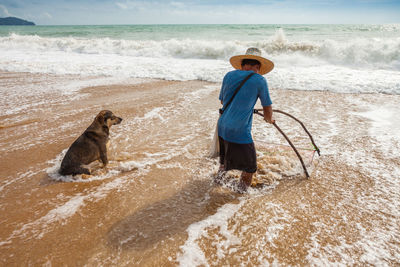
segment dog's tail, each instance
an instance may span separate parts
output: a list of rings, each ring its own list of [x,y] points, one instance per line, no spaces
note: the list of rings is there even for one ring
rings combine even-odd
[[[86,168],[79,166],[78,167],[62,168],[60,168],[59,173],[59,174],[64,176],[67,175],[72,175],[74,176],[80,174],[85,174],[90,175],[90,171]]]

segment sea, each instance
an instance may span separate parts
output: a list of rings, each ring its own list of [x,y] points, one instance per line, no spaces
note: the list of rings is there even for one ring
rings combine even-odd
[[[272,25],[117,25],[73,26],[0,26],[0,266],[311,266],[400,266],[400,73],[400,24],[370,25]],[[219,115],[220,102],[218,97],[224,75],[233,69],[229,62],[231,56],[244,54],[248,47],[259,47],[263,56],[274,62],[274,69],[265,75],[274,108],[293,115],[308,131],[321,151],[320,157],[300,123],[279,112],[273,112],[276,123],[292,142],[302,156],[311,178],[306,178],[299,160],[287,141],[277,129],[254,114],[252,132],[257,151],[257,169],[252,186],[245,195],[234,192],[241,172],[228,171],[222,185],[213,183],[219,167],[218,159],[208,157]],[[96,161],[89,165],[91,176],[61,176],[58,171],[68,148],[105,108],[124,120],[110,128],[110,142],[107,151],[109,162],[106,168]]]
[[[0,48],[1,54],[0,69],[8,71],[60,74],[95,75],[120,77],[153,78],[171,80],[199,80],[220,82],[225,72],[230,70],[229,58],[234,55],[244,54],[248,47],[257,47],[262,50],[263,55],[275,63],[275,70],[266,77],[277,88],[300,90],[316,90],[351,93],[373,93],[400,94],[400,24],[370,25],[349,25],[122,25],[88,26],[0,26]]]

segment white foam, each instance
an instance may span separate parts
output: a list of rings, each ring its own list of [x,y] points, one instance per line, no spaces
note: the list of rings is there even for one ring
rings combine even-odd
[[[47,212],[47,214],[31,222],[23,224],[19,229],[14,230],[12,234],[4,241],[0,241],[0,245],[9,244],[11,240],[18,237],[23,238],[41,238],[52,229],[49,228],[56,223],[65,224],[68,219],[73,216],[84,206],[86,202],[91,201],[95,202],[107,196],[110,191],[121,187],[130,181],[122,177],[121,178],[117,178],[109,182],[103,184],[99,186],[92,191],[84,195],[80,194],[73,196],[66,202],[53,208]]]
[[[258,46],[275,64],[275,70],[267,76],[273,86],[286,89],[309,90],[327,90],[337,92],[380,92],[392,94],[400,94],[400,53],[398,49],[400,38],[355,38],[344,42],[339,39],[292,41],[287,38],[282,30],[278,30],[273,36],[257,42],[245,41],[174,39],[158,41],[152,40],[114,40],[107,38],[94,38],[90,39],[67,37],[52,38],[35,36],[23,36],[12,34],[7,37],[0,37],[0,51],[6,51],[0,61],[0,69],[9,71],[83,75],[110,76],[122,79],[127,77],[146,78],[156,78],[172,80],[203,80],[220,82],[224,74],[232,69],[228,61],[230,56],[243,53],[248,46]]]
[[[166,120],[161,116],[163,109],[164,108],[158,107],[156,108],[155,108],[145,114],[143,119],[147,120],[148,119],[152,119],[157,118],[161,120],[162,121]]]
[[[145,171],[146,166],[153,164],[153,162],[139,162],[135,161],[119,162],[109,161],[107,169],[103,170],[96,170],[88,177],[84,177],[81,175],[71,176],[73,175],[67,175],[63,176],[58,173],[63,159],[68,149],[64,149],[55,159],[49,161],[48,163],[52,165],[46,171],[50,178],[56,181],[69,182],[90,182],[98,180],[103,180],[114,177],[122,172],[126,172],[136,170]]]
[[[151,166],[155,165],[157,166],[162,163],[172,159],[175,157],[183,154],[190,158],[195,157],[188,152],[188,145],[181,147],[180,142],[177,142],[175,146],[161,152],[153,152],[155,153],[144,152],[137,155],[134,153],[120,152],[123,154],[129,154],[130,158],[138,158],[134,160],[116,161],[110,160],[106,170],[100,170],[94,169],[93,175],[84,178],[80,175],[73,176],[69,175],[63,176],[58,173],[61,165],[61,162],[67,151],[65,148],[56,158],[49,161],[50,167],[46,171],[50,178],[57,181],[68,182],[90,182],[98,180],[102,180],[111,178],[123,172],[127,172],[135,170],[138,171],[138,174],[143,174],[147,172]],[[181,165],[174,164],[169,166],[177,167]]]
[[[234,257],[240,260],[242,266],[257,265],[268,266],[270,261],[273,260],[273,265],[278,267],[279,263],[270,252],[266,250],[266,246],[275,247],[274,242],[279,239],[280,233],[292,224],[295,220],[290,216],[288,212],[279,205],[274,203],[263,203],[263,209],[267,210],[272,213],[272,216],[267,216],[260,210],[257,214],[244,212],[240,209],[244,206],[252,206],[255,202],[262,201],[263,194],[258,194],[258,196],[252,194],[250,198],[241,197],[239,204],[226,204],[218,209],[216,213],[201,221],[194,223],[187,228],[189,236],[185,243],[181,248],[182,252],[177,256],[180,266],[218,265],[222,265],[226,257]],[[214,229],[218,229],[217,235],[223,236],[211,244],[217,248],[216,254],[220,262],[208,262],[203,251],[199,248],[198,241],[202,238],[210,238],[208,231]],[[243,241],[248,239],[253,227],[258,228],[259,225],[265,225],[261,231],[256,231],[252,244],[253,250],[242,251],[238,256],[237,250],[241,245]],[[250,259],[256,257],[258,262]]]
[[[87,197],[79,195],[74,197],[73,197],[65,203],[51,210],[44,216],[32,222],[24,224],[23,226],[18,229],[14,230],[12,234],[3,242],[6,243],[13,239],[17,237],[24,237],[28,236],[30,238],[42,238],[48,231],[47,227],[51,224],[57,222],[62,222],[76,213],[83,204]]]
[[[357,113],[360,115],[365,117],[373,121],[372,127],[373,129],[371,133],[375,135],[377,135],[380,133],[389,131],[393,133],[398,133],[396,125],[396,119],[394,111],[386,107],[378,106],[380,107],[371,107],[371,110],[366,112],[361,113]]]
[[[0,192],[4,190],[5,188],[14,183],[31,177],[41,172],[41,170],[31,170],[34,168],[29,168],[31,169],[23,173],[19,173],[15,176],[18,178],[5,177],[3,181],[1,181],[0,190]]]
[[[31,111],[43,110],[49,107],[53,103],[58,103],[63,100],[62,98],[67,96],[69,101],[77,100],[85,96],[84,94],[76,94],[80,89],[88,87],[101,85],[105,86],[115,84],[133,84],[149,82],[148,80],[116,77],[82,77],[80,74],[72,76],[50,76],[30,77],[22,78],[26,80],[23,87],[19,82],[0,83],[0,108],[0,112],[4,115],[11,115],[21,113],[27,110]]]
[[[70,217],[75,214],[80,207],[83,206],[84,202],[86,198],[87,197],[79,195],[74,197],[73,197],[64,204],[48,212],[46,216],[42,217],[42,221],[46,222],[47,223],[51,223],[57,221],[62,221]]]
[[[365,109],[368,111],[350,113],[349,121],[355,121],[358,116],[369,119],[364,123],[360,125],[360,129],[357,133],[367,137],[366,146],[357,142],[357,145],[351,144],[361,136],[346,135],[348,146],[345,150],[340,147],[334,147],[332,140],[337,135],[326,134],[323,139],[324,143],[329,147],[331,154],[344,161],[348,166],[352,166],[362,174],[361,178],[371,179],[371,184],[366,192],[360,192],[354,200],[354,192],[358,192],[358,184],[349,183],[347,188],[342,188],[341,195],[342,199],[335,202],[335,214],[331,214],[335,220],[331,223],[314,223],[307,259],[311,265],[350,265],[354,264],[371,265],[384,265],[389,262],[400,262],[400,248],[395,244],[399,242],[398,225],[400,217],[399,209],[400,201],[399,195],[400,181],[400,169],[398,165],[400,137],[399,131],[398,107],[390,100],[383,104],[381,99],[380,104],[372,105],[367,101],[349,97],[356,107]],[[342,235],[336,232],[340,216],[344,222],[355,221],[359,217],[369,220],[354,224],[355,228],[349,229]],[[328,129],[332,128],[334,134],[341,126],[342,122],[333,120],[327,123]],[[326,235],[330,235],[335,232],[335,244],[327,244],[322,241]],[[351,243],[346,237],[353,235],[358,238]],[[354,205],[351,209],[354,214],[347,214],[347,208]],[[355,262],[354,254],[359,254]]]
[[[369,129],[369,135],[375,138],[379,141],[379,147],[385,154],[394,158],[400,157],[400,153],[396,147],[400,142],[400,117],[397,115],[399,110],[398,107],[388,105],[384,106],[369,106],[370,111],[358,113],[354,114],[368,118],[371,122],[371,126]]]
[[[198,245],[196,241],[206,234],[206,230],[209,228],[219,228],[219,233],[227,239],[217,244],[218,248],[219,257],[221,257],[220,250],[225,249],[234,244],[240,244],[240,240],[232,231],[228,229],[228,220],[234,216],[244,204],[246,200],[242,199],[238,204],[226,204],[218,209],[216,213],[201,221],[192,224],[187,228],[188,238],[181,247],[182,253],[178,255],[177,259],[179,262],[180,266],[197,266],[202,265],[209,266],[204,254]]]
[[[295,41],[290,41],[281,27],[272,35],[264,39],[259,40],[255,45],[253,41],[233,40],[180,39],[154,40],[130,40],[105,38],[45,37],[34,35],[18,35],[13,33],[9,36],[0,38],[0,49],[6,51],[21,51],[35,53],[52,52],[60,52],[71,55],[75,54],[88,55],[117,55],[123,57],[158,58],[208,59],[215,59],[226,60],[233,55],[243,53],[247,47],[256,45],[270,55],[288,54],[294,56],[298,54],[310,57],[317,57],[335,64],[350,64],[357,65],[380,64],[384,67],[400,67],[398,62],[400,54],[397,48],[400,43],[400,37],[386,38],[378,38],[354,37],[343,42],[340,38],[336,39],[311,40]]]

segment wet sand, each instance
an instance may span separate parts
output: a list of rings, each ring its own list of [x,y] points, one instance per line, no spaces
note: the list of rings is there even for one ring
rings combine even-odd
[[[299,174],[287,179],[280,174],[285,171],[285,153],[276,157],[274,166],[263,163],[259,166],[271,176],[265,189],[251,189],[247,195],[238,195],[227,188],[214,185],[211,181],[218,166],[216,160],[206,157],[217,117],[219,84],[198,81],[132,80],[121,83],[86,87],[64,94],[62,86],[56,90],[51,88],[90,78],[20,73],[0,73],[2,104],[0,131],[0,244],[1,266],[37,265],[75,265],[162,266],[226,265],[265,266],[270,264],[295,265],[400,265],[400,142],[395,130],[399,125],[399,96],[378,94],[337,94],[328,92],[283,90],[270,85],[274,107],[289,112],[302,120],[313,135],[322,152],[317,166],[308,180],[301,175],[301,168],[297,166]],[[110,163],[106,171],[94,165],[95,175],[87,179],[57,176],[57,170],[65,150],[81,134],[101,109],[108,109],[124,119],[122,123],[111,128]],[[271,126],[254,117],[254,139],[285,145],[284,139]],[[276,114],[277,124],[301,147],[310,144],[301,129],[286,118]]]

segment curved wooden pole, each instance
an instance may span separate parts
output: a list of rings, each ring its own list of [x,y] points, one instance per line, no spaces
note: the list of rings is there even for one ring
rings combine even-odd
[[[280,110],[273,109],[273,112],[275,112],[283,114],[293,119],[299,123],[302,127],[309,137],[314,147],[314,148],[317,152],[320,157],[320,150],[315,143],[313,138],[312,136],[307,129],[303,123],[298,119],[292,115],[288,113],[284,112]],[[255,109],[255,113],[259,112],[260,111],[264,111],[261,109]]]
[[[275,122],[273,124],[277,130],[281,133],[292,148],[295,152],[300,161],[306,176],[308,178],[310,177],[307,170],[303,160],[300,154],[297,150],[293,144],[283,131],[279,128]],[[259,115],[263,117],[264,116],[263,114],[258,112],[256,109],[254,113]]]
[[[292,147],[300,161],[306,176],[308,178],[310,177],[307,170],[303,160],[301,156],[293,144],[283,131],[277,126],[275,122],[273,124],[278,131],[282,134],[289,144]]]

